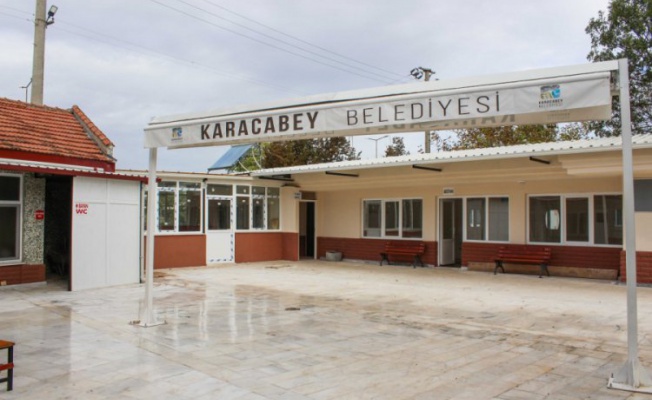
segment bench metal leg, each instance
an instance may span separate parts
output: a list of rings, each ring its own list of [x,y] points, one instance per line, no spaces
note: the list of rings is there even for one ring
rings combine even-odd
[[[545,272],[547,276],[550,276],[547,266],[545,263],[540,265],[540,273],[539,278],[542,278],[543,273]]]
[[[383,261],[387,261],[387,265],[390,265],[390,261],[389,261],[387,253],[380,253],[381,257],[380,266],[384,265],[383,264]]]
[[[415,255],[414,257],[413,264],[413,268],[416,268],[416,264],[417,262],[419,263],[421,267],[425,267],[424,264],[421,259],[419,255]]]
[[[494,275],[498,274],[497,273],[498,268],[500,268],[502,271],[502,273],[505,273],[504,266],[503,268],[502,261],[495,261]]]
[[[0,364],[0,371],[5,370],[7,371],[7,377],[0,379],[0,383],[7,382],[7,391],[13,391],[13,370],[14,366],[13,361],[13,346],[9,346],[11,347],[7,347],[8,354],[7,359],[7,364]]]

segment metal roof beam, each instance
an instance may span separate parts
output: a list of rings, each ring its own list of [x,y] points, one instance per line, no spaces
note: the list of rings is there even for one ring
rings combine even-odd
[[[412,165],[412,168],[415,169],[431,171],[438,172],[442,172],[442,169],[440,168],[433,167],[429,167],[418,165],[414,164],[416,165]]]
[[[360,176],[357,174],[342,173],[330,171],[325,171],[325,174],[328,175],[341,176],[346,177],[350,177],[357,178]]]
[[[259,179],[268,180],[272,180],[288,182],[294,182],[294,180],[289,173],[285,175],[280,175],[262,176],[258,176]]]
[[[551,163],[551,162],[547,160],[545,160],[531,156],[530,155],[529,160],[532,161],[548,165],[552,164]]]

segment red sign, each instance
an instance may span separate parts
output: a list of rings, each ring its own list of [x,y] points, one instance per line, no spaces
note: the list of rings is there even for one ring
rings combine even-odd
[[[35,210],[34,216],[35,218],[35,220],[44,220],[44,216],[45,216],[44,210]]]
[[[75,208],[75,212],[76,214],[80,214],[87,215],[88,213],[88,204],[86,203],[76,203]]]

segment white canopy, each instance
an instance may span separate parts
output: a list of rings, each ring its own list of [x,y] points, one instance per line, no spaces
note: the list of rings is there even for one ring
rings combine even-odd
[[[174,148],[241,144],[266,141],[292,140],[332,136],[368,135],[378,133],[404,132],[461,128],[610,119],[611,115],[611,72],[618,69],[618,61],[525,71],[514,73],[445,81],[424,82],[312,96],[303,98],[224,110],[154,118],[145,129],[145,148],[163,147]]]

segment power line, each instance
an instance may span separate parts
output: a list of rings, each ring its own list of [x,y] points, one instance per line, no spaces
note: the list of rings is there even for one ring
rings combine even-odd
[[[229,13],[270,30],[276,33],[297,41],[325,52],[356,63],[362,65],[367,68],[363,68],[325,56],[313,51],[295,45],[239,23],[191,4],[184,0],[175,0],[181,3],[188,5],[188,6],[207,13],[215,17],[229,22],[242,28],[276,41],[325,59],[378,76],[384,79],[395,79],[398,77],[403,78],[403,75],[375,66],[335,52],[282,31],[231,10],[227,8],[208,0],[202,0],[210,5],[221,9]],[[368,70],[371,68],[382,72],[386,75],[391,75],[391,78]]]
[[[203,1],[213,6],[277,33],[331,54],[383,72],[392,76],[390,83],[394,83],[407,77],[364,62],[363,62],[320,46],[284,32],[238,13],[208,0]],[[215,17],[226,21],[250,31],[287,45],[328,60],[345,65],[351,68],[357,69],[377,76],[383,79],[389,78],[368,70],[327,57],[266,34],[224,17],[206,10],[182,0],[175,0],[179,2]],[[9,9],[31,15],[31,13],[11,7],[5,6],[0,7]],[[179,11],[157,1],[153,1],[160,5],[174,10]],[[237,34],[236,32],[230,30],[228,31]],[[183,14],[190,16],[186,13]],[[77,27],[83,29],[85,28]]]
[[[0,14],[5,16],[33,23],[33,19],[15,15],[0,11]],[[15,9],[12,10],[23,12],[22,11]],[[0,6],[0,7],[9,8],[9,7]]]
[[[149,0],[152,2],[161,6],[202,22],[237,35],[267,46],[319,64],[368,79],[387,84],[387,81],[381,80],[370,76],[366,76],[354,71],[339,67],[335,65],[329,64],[304,55],[284,48],[261,40],[241,33],[225,27],[185,11],[163,3],[157,0]]]
[[[89,32],[96,35],[146,51],[157,57],[166,59],[193,67],[197,67],[209,70],[214,73],[224,76],[235,78],[255,84],[294,94],[301,94],[289,88],[242,76],[217,69],[211,66],[194,61],[181,58],[170,55],[132,42],[108,35],[86,28],[73,24],[62,21],[57,21],[75,28]],[[136,51],[127,47],[118,45],[109,41],[96,38],[63,28],[58,28],[68,33],[100,42],[131,51]]]
[[[381,68],[377,66],[360,61],[353,58],[333,51],[313,43],[307,41],[295,36],[291,35],[265,24],[231,10],[225,7],[208,0],[203,0],[204,2],[221,9],[227,12],[277,33],[326,52],[351,61],[383,72],[393,76],[395,80],[397,76],[399,80],[404,78],[407,76]]]
[[[29,15],[33,15],[33,13],[22,10],[17,8],[1,5],[0,4],[0,8],[4,8],[7,9],[21,13],[27,14]],[[8,15],[10,14],[6,14],[4,15]]]
[[[258,85],[289,93],[295,95],[303,95],[305,94],[283,86],[271,84],[267,82],[245,77],[214,68],[214,67],[190,60],[180,58],[125,40],[115,37],[64,21],[58,18],[57,23],[70,26],[76,29],[88,32],[99,37],[90,36],[58,26],[57,31],[61,31],[90,40],[106,44],[129,51],[135,52],[137,51],[126,46],[113,43],[117,42],[143,50],[147,52],[152,56],[165,59],[192,67],[206,69],[213,73],[237,79]],[[26,19],[0,11],[0,15],[5,15],[9,17],[20,19],[32,23],[34,22],[30,19]],[[31,14],[23,11],[15,10],[27,14]]]

